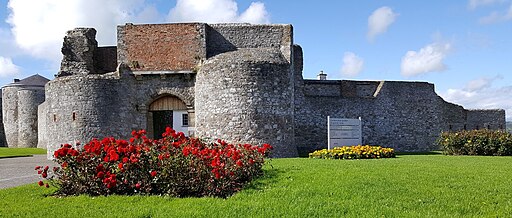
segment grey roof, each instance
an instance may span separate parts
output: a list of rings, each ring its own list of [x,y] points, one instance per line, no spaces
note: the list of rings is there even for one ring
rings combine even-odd
[[[18,81],[19,82],[15,82],[5,85],[8,86],[25,86],[40,87],[44,87],[46,83],[50,81],[50,80],[38,74],[36,74],[31,76]]]

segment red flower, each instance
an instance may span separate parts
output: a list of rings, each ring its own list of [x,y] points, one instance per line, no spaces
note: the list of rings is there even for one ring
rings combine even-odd
[[[132,154],[130,157],[130,159],[131,163],[135,163],[139,161],[138,160],[135,156],[135,155]]]
[[[46,188],[49,188],[49,184],[47,182],[45,185]]]
[[[111,163],[112,162],[117,161],[119,160],[119,156],[115,150],[110,150],[109,154],[110,158]]]
[[[101,171],[97,173],[97,177],[101,179],[104,177],[104,172]]]
[[[42,173],[42,178],[47,178],[47,173],[45,172]]]
[[[253,159],[249,159],[249,164],[252,164],[250,165],[254,164],[254,160]]]
[[[157,176],[157,172],[153,170],[153,171],[150,172],[150,173],[152,177],[156,177]]]
[[[39,170],[41,167],[42,166],[37,166],[36,165],[35,170]]]
[[[236,163],[238,166],[242,167],[243,166],[243,162],[241,160],[237,160]]]
[[[122,162],[125,163],[129,162],[129,158],[127,157],[123,157]]]
[[[174,142],[173,141],[172,146],[176,148],[180,147],[180,143],[178,142]]]
[[[136,183],[138,184],[135,184],[135,188],[138,189],[142,188],[141,187],[140,183]]]
[[[67,162],[63,162],[62,165],[63,168],[65,168],[69,165],[68,164]]]
[[[190,152],[190,147],[186,146],[188,147],[184,147],[182,151],[184,156],[188,156]]]
[[[263,147],[266,149],[271,150],[274,148],[269,144],[263,144]]]
[[[38,184],[39,186],[43,186],[44,185],[43,181],[39,181]]]
[[[118,166],[119,169],[123,172],[124,172],[123,163],[119,163]]]
[[[97,172],[102,171],[105,169],[103,165],[104,164],[99,164],[96,168],[96,170]]]

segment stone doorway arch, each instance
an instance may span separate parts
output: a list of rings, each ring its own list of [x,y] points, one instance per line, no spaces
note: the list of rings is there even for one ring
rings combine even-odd
[[[147,117],[148,136],[157,139],[161,138],[163,133],[166,127],[171,127],[177,131],[184,132],[187,136],[190,124],[191,124],[188,109],[185,103],[180,99],[174,96],[170,95],[165,95],[157,98],[149,105]]]

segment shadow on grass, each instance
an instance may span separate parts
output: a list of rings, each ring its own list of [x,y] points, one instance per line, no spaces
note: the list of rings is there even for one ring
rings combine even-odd
[[[12,158],[27,157],[31,157],[34,155],[11,155],[9,156],[0,156],[0,159]]]
[[[441,155],[443,154],[442,151],[429,151],[425,152],[396,152],[396,155]]]
[[[279,179],[279,174],[285,173],[284,172],[284,171],[272,167],[268,169],[264,169],[264,174],[260,177],[259,177],[248,184],[244,189],[248,191],[261,191],[268,187],[278,183]]]

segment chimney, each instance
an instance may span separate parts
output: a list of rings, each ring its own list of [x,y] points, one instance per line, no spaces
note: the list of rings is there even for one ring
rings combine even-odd
[[[323,71],[319,71],[321,72],[317,75],[317,79],[320,80],[326,80],[327,78],[327,73],[326,75]]]
[[[15,83],[20,81],[20,79],[14,78],[13,82],[14,80],[14,84]]]

